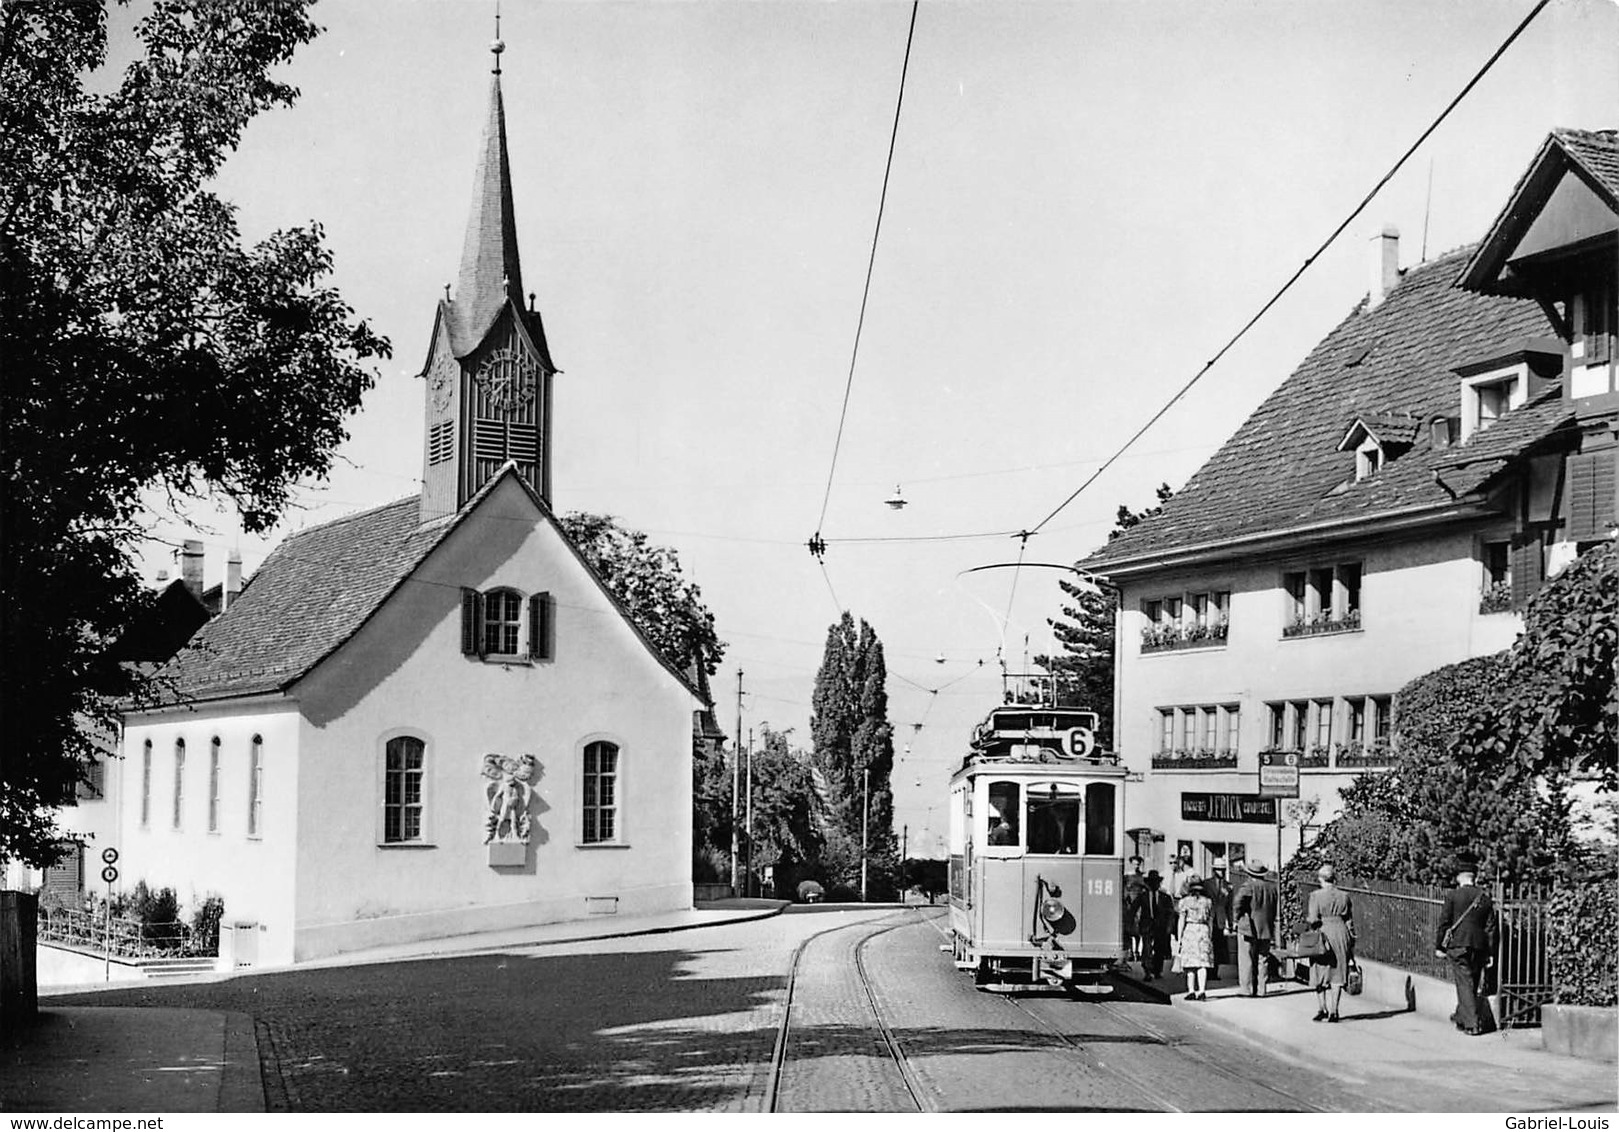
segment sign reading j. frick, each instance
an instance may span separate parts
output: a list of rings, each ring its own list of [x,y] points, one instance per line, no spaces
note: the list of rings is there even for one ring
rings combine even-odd
[[[1277,821],[1276,799],[1253,795],[1182,792],[1181,797],[1181,817],[1183,821],[1197,821],[1264,824],[1275,825]]]

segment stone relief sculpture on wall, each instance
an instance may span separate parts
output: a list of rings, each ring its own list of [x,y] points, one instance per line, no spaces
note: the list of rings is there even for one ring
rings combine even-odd
[[[517,758],[491,753],[484,756],[482,774],[491,780],[485,790],[488,804],[484,843],[500,842],[523,845],[528,844],[530,835],[530,802],[534,793],[532,784],[538,773],[538,761],[533,755],[525,754]]]

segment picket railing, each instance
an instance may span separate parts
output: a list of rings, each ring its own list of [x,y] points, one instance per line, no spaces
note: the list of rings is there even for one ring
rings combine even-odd
[[[38,942],[59,944],[101,953],[109,950],[113,956],[125,958],[176,957],[217,954],[217,937],[211,942],[194,938],[190,927],[182,922],[148,923],[125,917],[111,917],[74,908],[49,908],[41,906],[38,913],[36,938]]]

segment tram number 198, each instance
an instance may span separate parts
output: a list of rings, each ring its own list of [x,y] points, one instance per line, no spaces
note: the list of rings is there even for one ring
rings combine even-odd
[[[1104,896],[1111,897],[1114,892],[1114,883],[1113,879],[1097,878],[1088,878],[1086,884],[1087,895],[1094,896]]]

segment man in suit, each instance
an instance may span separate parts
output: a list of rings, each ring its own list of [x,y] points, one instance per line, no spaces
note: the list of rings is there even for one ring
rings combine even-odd
[[[1498,920],[1490,895],[1475,884],[1478,857],[1468,851],[1458,855],[1456,888],[1448,893],[1441,908],[1435,939],[1435,956],[1450,959],[1458,1000],[1452,1019],[1458,1030],[1473,1035],[1489,1033],[1497,1028],[1487,996],[1480,993],[1485,971],[1493,965],[1499,935]]]
[[[1210,864],[1210,875],[1204,882],[1205,893],[1211,901],[1211,928],[1214,966],[1208,977],[1218,980],[1221,966],[1231,961],[1227,948],[1228,932],[1231,924],[1233,891],[1227,880],[1227,860],[1223,857],[1215,857]]]
[[[1261,861],[1250,859],[1243,864],[1247,876],[1235,896],[1233,910],[1240,939],[1238,951],[1238,971],[1239,989],[1249,996],[1263,996],[1267,993],[1268,970],[1279,901],[1279,889]]]
[[[1155,869],[1146,875],[1144,889],[1137,905],[1137,934],[1141,941],[1144,979],[1149,982],[1161,975],[1164,962],[1170,951],[1170,938],[1176,921],[1175,902],[1160,889],[1162,877]]]

